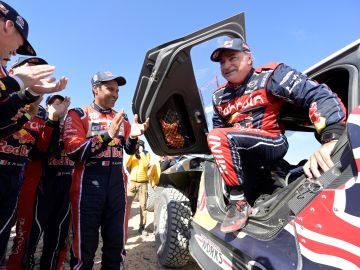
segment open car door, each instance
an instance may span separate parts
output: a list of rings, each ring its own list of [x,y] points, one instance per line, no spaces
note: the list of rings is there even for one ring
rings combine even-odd
[[[194,46],[219,36],[239,37],[245,40],[245,23],[244,12],[184,37],[164,44],[148,51],[146,55],[133,99],[132,107],[133,113],[139,114],[139,121],[144,122],[148,116],[150,120],[150,126],[146,132],[145,136],[153,152],[158,155],[201,154],[209,153],[206,136],[208,132],[208,127],[201,95],[196,82],[190,52]]]

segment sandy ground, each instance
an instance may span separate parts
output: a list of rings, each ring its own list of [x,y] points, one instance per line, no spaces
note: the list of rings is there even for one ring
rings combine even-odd
[[[125,269],[130,270],[140,270],[138,269],[156,270],[169,269],[159,266],[157,259],[155,245],[155,237],[153,233],[153,213],[149,212],[147,217],[148,223],[146,229],[148,232],[148,236],[142,236],[137,232],[139,224],[139,202],[134,201],[132,207],[129,223],[128,239],[126,247],[127,255],[125,265]],[[95,257],[94,270],[98,270],[101,269],[101,243],[100,243]],[[201,269],[195,262],[191,260],[188,265],[182,268],[178,268],[176,269],[189,270],[197,270]],[[36,252],[37,262],[41,254],[41,243]],[[15,227],[13,229],[8,250],[12,244],[12,238],[14,237]],[[71,269],[66,262],[63,269]],[[39,267],[35,267],[35,269],[39,269]],[[2,270],[6,268],[0,268]]]

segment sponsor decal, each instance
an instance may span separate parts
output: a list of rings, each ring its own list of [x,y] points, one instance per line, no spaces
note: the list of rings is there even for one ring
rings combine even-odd
[[[116,149],[118,148],[111,148],[106,150],[105,150],[100,153],[96,155],[96,158],[105,158],[103,157],[107,158],[109,157],[122,158],[123,156],[123,151],[121,150]]]
[[[226,166],[226,162],[224,158],[223,152],[221,149],[221,144],[220,140],[221,140],[219,136],[211,135],[209,135],[208,138],[208,143],[212,153],[215,159],[215,161],[218,167],[221,174],[228,174],[228,171]]]
[[[231,48],[233,45],[233,40],[227,40],[229,41],[225,41],[223,45],[224,48]]]
[[[18,140],[20,144],[25,144],[29,143],[34,144],[35,142],[35,138],[28,132],[24,129],[22,129],[18,131],[14,133],[13,133],[12,137],[16,140]],[[38,128],[38,125],[36,123],[32,122],[30,123],[31,127],[31,128],[36,129]]]
[[[21,145],[17,147],[11,146],[13,145],[8,145],[6,141],[5,140],[1,140],[0,143],[0,152],[7,154],[11,154],[21,156],[27,156],[29,151],[29,150],[26,145]]]
[[[0,11],[5,15],[7,15],[9,11],[4,5],[0,3]]]
[[[202,234],[195,234],[195,239],[199,246],[210,259],[220,267],[223,269],[233,269],[233,266],[231,260],[224,255],[219,247],[213,242]]]
[[[243,114],[241,113],[236,112],[232,115],[231,115],[228,122],[232,124],[235,123],[241,122],[245,120],[251,121],[252,123],[253,119],[252,116],[251,118],[252,112]]]
[[[271,71],[268,71],[264,72],[262,80],[261,80],[259,88],[265,88],[267,80],[272,73],[272,69]]]
[[[317,131],[318,132],[320,132],[324,127],[325,129],[326,124],[326,120],[325,118],[321,116],[320,112],[318,112],[317,107],[317,103],[315,102],[313,102],[310,107],[309,110],[309,117],[310,119],[313,123]]]
[[[283,85],[288,92],[291,93],[292,91],[302,80],[300,76],[300,74],[298,74],[293,71],[289,71],[284,77],[280,83],[280,85]]]
[[[48,164],[48,165],[52,165],[55,166],[53,165],[68,166],[73,166],[74,164],[74,162],[66,156],[60,156],[62,157],[58,159],[56,158],[50,158]]]
[[[16,21],[16,23],[21,29],[25,29],[24,28],[25,23],[23,18],[21,16],[17,16]]]
[[[88,137],[89,137],[97,135],[102,134],[108,130],[111,124],[111,121],[109,120],[102,120],[104,121],[96,120],[92,120],[89,124],[89,130],[87,136]]]
[[[0,86],[1,90],[6,90],[6,87],[2,81],[0,81]]]
[[[259,94],[247,96],[243,96],[238,98],[231,101],[225,106],[217,106],[217,109],[221,115],[222,116],[224,117],[239,111],[241,111],[257,106],[265,104],[265,102],[264,98],[260,92]]]
[[[249,88],[253,88],[258,84],[258,80],[253,80],[249,82],[247,86]]]

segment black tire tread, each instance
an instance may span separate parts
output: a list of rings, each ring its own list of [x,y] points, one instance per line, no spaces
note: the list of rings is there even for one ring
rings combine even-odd
[[[167,267],[181,267],[186,265],[190,259],[190,255],[188,247],[189,243],[189,224],[191,217],[191,211],[189,199],[183,194],[175,188],[165,188],[162,193],[166,197],[168,214],[167,235],[165,246],[160,254],[158,252],[158,259],[160,264]],[[156,235],[157,240],[157,250],[161,243],[158,235]]]

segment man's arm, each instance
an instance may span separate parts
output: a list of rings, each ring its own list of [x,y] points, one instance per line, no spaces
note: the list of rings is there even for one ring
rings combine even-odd
[[[59,121],[53,121],[49,119],[45,122],[45,123],[44,127],[39,131],[38,137],[34,146],[30,151],[29,154],[29,159],[33,160],[40,159],[48,157],[48,154],[51,149],[50,145],[52,145],[54,140],[58,140],[60,134]],[[39,117],[34,117],[32,121],[42,121],[44,120],[37,118]]]
[[[27,113],[24,113],[18,120],[14,121],[13,121],[9,124],[0,128],[0,139],[6,138],[17,131],[18,131],[22,128],[24,124],[31,120],[32,117]]]
[[[275,70],[273,75],[267,85],[267,89],[273,94],[283,98],[287,101],[303,107],[309,110],[309,115],[310,119],[314,125],[317,133],[318,133],[322,144],[321,148],[311,155],[304,167],[304,172],[308,178],[316,178],[320,177],[319,166],[324,172],[334,165],[330,157],[337,140],[345,130],[346,114],[346,110],[344,105],[335,93],[331,91],[329,87],[324,84],[320,84],[312,80],[305,75],[285,65],[280,65]]]
[[[1,91],[0,92],[0,100],[6,99],[11,93],[21,90],[21,88],[19,84],[16,79],[15,79],[10,76],[7,75],[1,78],[0,79],[0,87]],[[3,68],[4,67],[0,67],[2,70]],[[4,75],[6,74],[4,71]]]
[[[4,136],[2,135],[1,134],[1,129],[13,124],[12,118],[16,115],[21,108],[39,99],[40,96],[34,96],[26,90],[22,90],[20,91],[12,94],[3,99],[0,99],[0,136]]]
[[[275,70],[267,85],[267,90],[273,94],[299,106],[309,110],[309,116],[318,134],[322,135],[327,129],[337,133],[341,133],[343,132],[346,119],[346,109],[342,102],[334,92],[325,84],[320,84],[309,78],[304,74],[293,69],[281,63]]]

